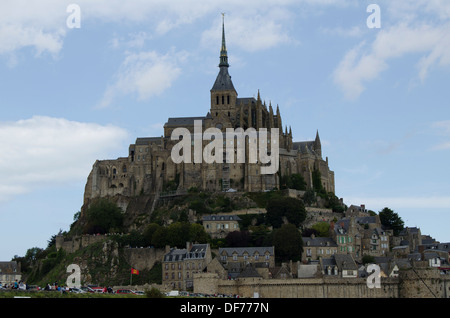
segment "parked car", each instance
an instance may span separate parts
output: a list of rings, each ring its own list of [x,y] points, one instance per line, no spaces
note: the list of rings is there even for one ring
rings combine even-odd
[[[94,290],[94,292],[99,293],[106,293],[107,291],[106,287],[92,287],[90,288]]]
[[[119,289],[114,293],[119,294],[134,294],[134,292],[132,290],[128,289]]]
[[[86,292],[93,293],[95,292],[92,288],[84,286],[80,288],[82,290]]]
[[[70,291],[74,293],[86,293],[88,292],[80,288],[71,288]]]

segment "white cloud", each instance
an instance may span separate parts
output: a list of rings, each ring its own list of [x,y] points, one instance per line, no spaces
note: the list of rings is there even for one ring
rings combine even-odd
[[[381,28],[370,45],[364,40],[347,52],[333,73],[334,82],[341,88],[348,99],[357,99],[366,88],[367,83],[380,77],[380,74],[388,69],[391,63],[396,59],[412,55],[417,57],[417,63],[413,66],[417,67],[417,77],[423,82],[426,78],[431,68],[436,65],[445,67],[450,65],[450,23],[436,19],[436,22],[431,23],[426,19],[418,18],[417,14],[422,10],[422,6],[398,6],[393,4],[385,5],[393,12],[401,11],[401,21],[393,25],[383,24],[388,26]],[[436,15],[436,7],[427,7],[427,12]],[[394,11],[391,6],[396,7]]]
[[[30,191],[42,185],[86,180],[85,179],[95,160],[107,155],[110,151],[115,150],[122,146],[128,133],[120,128],[112,126],[104,126],[92,123],[83,123],[60,118],[36,116],[29,119],[14,122],[0,123],[0,148],[3,149],[0,159],[0,201],[8,200],[16,195]]]
[[[254,14],[247,16],[242,14],[234,13],[226,16],[226,38],[228,43],[233,43],[233,47],[239,47],[246,51],[253,52],[274,47],[278,45],[289,43],[297,43],[290,35],[286,27],[286,21],[292,20],[292,14],[287,10],[279,8],[275,10],[258,14]],[[221,20],[217,19],[211,28],[203,32],[201,40],[202,45],[206,47],[210,47],[210,43],[220,43],[222,25]]]
[[[185,53],[181,53],[177,54],[172,52],[165,55],[161,55],[154,51],[149,52],[129,53],[124,60],[115,76],[115,82],[107,88],[102,99],[98,105],[99,108],[108,107],[114,100],[114,99],[123,95],[133,94],[137,95],[138,100],[146,100],[151,97],[163,93],[166,89],[170,88],[173,82],[177,79],[181,72],[181,68],[177,65],[184,60]]]
[[[337,36],[349,38],[356,38],[360,37],[364,35],[364,29],[359,26],[352,26],[354,27],[346,28],[341,27],[327,28],[323,27],[322,26],[321,31],[325,34],[333,36]]]
[[[222,1],[200,0],[193,1],[177,0],[139,0],[127,1],[126,5],[120,0],[80,0],[76,1],[66,0],[1,0],[0,5],[0,54],[11,53],[26,47],[32,47],[37,49],[38,53],[48,52],[53,55],[60,52],[65,37],[71,30],[67,28],[66,21],[70,14],[66,10],[69,4],[76,3],[81,8],[81,27],[85,28],[86,22],[115,23],[127,24],[131,22],[143,24],[157,35],[162,35],[181,26],[192,23],[210,14],[218,15],[225,10],[235,20],[230,22],[237,28],[234,32],[240,44],[248,43],[248,48],[255,50],[262,45],[271,46],[290,40],[284,25],[290,21],[299,7],[305,5],[314,8],[325,8],[329,6],[341,6],[348,2],[341,0],[305,0],[301,1],[289,0],[279,1],[275,0],[259,1],[255,0],[243,1],[238,0],[228,1],[225,6]],[[262,44],[264,39],[268,44]]]

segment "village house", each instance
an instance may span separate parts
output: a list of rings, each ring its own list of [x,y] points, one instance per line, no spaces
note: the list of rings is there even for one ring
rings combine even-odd
[[[231,232],[235,231],[239,231],[239,221],[241,220],[238,216],[234,215],[212,214],[214,215],[206,215],[202,217],[202,223],[206,233],[210,235],[212,239],[213,238],[224,238]]]
[[[317,237],[313,234],[309,237],[302,237],[303,242],[303,246],[302,261],[306,262],[314,260],[318,260],[319,257],[329,257],[337,253],[338,246],[332,238],[328,237]]]
[[[22,279],[20,263],[18,263],[15,261],[3,261],[5,262],[0,262],[0,283],[4,286],[7,284],[11,284],[15,282],[15,281],[19,282]]]
[[[193,287],[193,275],[196,273],[202,272],[206,266],[210,263],[212,258],[209,244],[193,244],[190,242],[186,242],[186,248],[182,249],[166,247],[166,253],[163,258],[162,265],[162,283],[163,287],[169,290],[191,290]]]
[[[271,268],[275,267],[275,254],[274,247],[232,247],[230,248],[219,248],[219,252],[220,262],[228,272],[228,278],[235,278],[240,275],[243,270],[249,267],[258,268]]]

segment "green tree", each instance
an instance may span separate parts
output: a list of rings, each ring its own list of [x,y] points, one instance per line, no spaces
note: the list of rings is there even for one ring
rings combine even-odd
[[[171,224],[167,227],[167,243],[171,246],[175,246],[179,248],[186,245],[186,242],[190,241],[189,233],[189,229],[190,227],[189,223],[176,222]]]
[[[327,237],[329,236],[329,232],[330,224],[326,222],[318,222],[313,225],[312,228],[313,229],[317,231],[318,236],[323,237]]]
[[[303,201],[305,205],[310,206],[317,201],[315,193],[313,189],[309,189],[307,190],[306,190],[302,198]]]
[[[306,183],[302,175],[300,174],[292,174],[289,181],[290,187],[291,189],[302,190],[306,190]]]
[[[160,290],[154,287],[153,286],[150,290],[146,290],[145,292],[145,296],[148,298],[164,298],[165,296]]]
[[[306,190],[306,183],[302,175],[300,174],[293,174],[289,175],[285,175],[280,177],[281,190],[282,189],[287,189],[285,188],[300,190]]]
[[[153,234],[152,237],[152,243],[156,248],[160,248],[165,247],[168,243],[167,244],[168,231],[167,227],[160,226]]]
[[[85,232],[91,234],[99,233],[102,234],[108,233],[112,230],[117,231],[122,231],[123,225],[123,214],[121,209],[114,203],[106,199],[101,199],[91,204],[86,213],[87,222]]]
[[[313,190],[320,196],[324,196],[326,195],[326,191],[322,184],[321,175],[320,171],[316,169],[312,171]]]
[[[273,235],[273,242],[272,242],[276,252],[276,257],[278,261],[287,261],[291,260],[296,261],[301,260],[301,255],[303,251],[303,243],[302,239],[301,234],[295,225],[291,224],[284,224],[278,229],[274,230]]]
[[[143,232],[143,238],[145,246],[149,246],[154,245],[153,240],[152,242],[153,236],[153,234],[161,227],[159,224],[155,223],[149,223],[145,228]]]
[[[191,224],[190,223],[189,232],[189,240],[192,242],[202,243],[206,243],[208,240],[208,235],[202,225],[195,223]]]
[[[328,192],[327,195],[326,199],[327,199],[326,207],[332,209],[333,212],[343,213],[346,210],[345,205],[343,205],[338,197],[332,192]]]
[[[294,198],[288,197],[281,197],[275,198],[269,200],[267,204],[266,210],[267,210],[266,216],[267,222],[275,228],[279,228],[284,223],[284,219],[298,227],[306,218],[306,210],[302,201]]]
[[[385,207],[382,211],[379,212],[380,221],[382,225],[386,226],[388,229],[392,229],[394,233],[395,237],[396,236],[404,229],[404,222],[399,215],[389,208]]]
[[[235,231],[228,233],[225,239],[227,246],[232,247],[245,247],[250,245],[251,239],[250,235],[248,231]]]

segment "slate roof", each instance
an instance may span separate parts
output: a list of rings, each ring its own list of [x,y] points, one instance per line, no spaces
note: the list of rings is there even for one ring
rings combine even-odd
[[[164,256],[164,261],[171,262],[177,261],[181,261],[185,258],[187,251],[186,249],[172,249],[171,251]]]
[[[151,143],[155,143],[160,144],[161,142],[161,137],[141,137],[136,139],[135,145],[147,145]]]
[[[309,246],[314,247],[318,247],[325,246],[335,247],[339,246],[337,244],[332,238],[328,237],[313,237],[315,238],[309,237],[302,237],[303,243],[304,243],[304,247]],[[327,244],[328,242],[328,246]]]
[[[228,72],[228,67],[220,67],[220,70],[218,74],[215,82],[211,90],[211,91],[230,90],[235,90],[234,86],[232,82],[231,77]]]
[[[425,250],[434,250],[445,251],[450,253],[450,243],[435,243],[431,244],[422,244],[425,246]]]
[[[357,270],[358,268],[355,262],[350,254],[335,254],[334,257],[337,265],[340,270]]]
[[[206,118],[204,117],[170,117],[172,118],[168,118],[168,120],[164,126],[176,126],[174,127],[183,126],[194,125],[194,121],[197,120],[202,120],[202,121]]]
[[[164,255],[164,261],[169,262],[181,261],[185,259],[186,258],[204,258],[206,254],[207,246],[207,244],[193,244],[189,252],[186,248],[180,249],[175,248],[170,250],[170,252]]]
[[[236,215],[223,215],[217,214],[219,215],[206,215],[202,217],[202,221],[225,221],[229,220],[236,221],[240,221],[241,219]]]
[[[253,97],[246,97],[242,98],[237,98],[236,103],[236,105],[248,105],[249,101],[251,101],[253,105],[254,104],[256,103],[256,99]]]
[[[251,277],[262,277],[257,271],[254,267],[249,265],[250,266],[246,266],[237,276],[238,278]]]
[[[294,150],[298,150],[300,153],[305,154],[315,154],[314,149],[314,145],[315,141],[304,141],[300,142],[294,142],[292,143],[292,147]]]
[[[219,255],[223,255],[224,251],[225,252],[227,256],[231,257],[235,252],[239,255],[237,256],[242,256],[246,252],[251,256],[256,254],[257,253],[260,255],[265,255],[266,252],[269,252],[270,255],[274,255],[274,247],[232,247],[230,248],[219,248]]]

